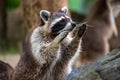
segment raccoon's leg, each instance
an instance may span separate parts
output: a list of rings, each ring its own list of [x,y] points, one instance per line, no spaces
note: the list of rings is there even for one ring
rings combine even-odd
[[[62,47],[61,46],[62,51],[61,49],[61,55],[62,57],[60,57],[66,60],[64,61],[68,61],[65,63],[69,63],[67,62],[70,61],[70,60],[74,55],[78,49],[79,48],[80,48],[81,44],[81,38],[84,33],[86,29],[86,25],[84,22],[83,24],[79,24],[74,28],[72,32],[73,34],[73,38],[71,42],[67,45],[65,45],[64,41],[61,45],[65,46],[64,48]],[[65,55],[66,57],[65,59],[64,57]],[[79,49],[79,50],[80,50],[80,49]]]
[[[64,55],[68,56],[65,58],[69,58],[66,60],[67,65],[69,62],[69,66],[68,64],[69,68],[70,72],[69,70],[70,73],[72,68],[71,68],[73,64],[73,63],[76,59],[76,58],[79,54],[81,50],[81,38],[84,33],[86,29],[86,23],[81,23],[83,24],[78,24],[74,29],[72,32],[73,34],[73,39],[66,48],[70,49],[68,51],[65,49],[66,50],[62,50],[65,52],[61,55],[65,56]],[[64,59],[64,61],[65,61],[65,60]]]
[[[58,53],[59,45],[64,38],[66,37],[69,32],[68,31],[65,31],[61,32],[58,36],[57,35],[53,41],[47,44],[40,49],[40,53],[41,57],[44,61],[45,62],[41,64],[44,64],[42,69],[40,70],[38,75],[37,76],[35,80],[40,80],[38,79],[43,80],[53,80],[50,78],[52,76],[50,74],[50,77],[49,77],[48,78],[50,70],[47,69],[51,69],[49,68],[53,65],[53,61],[54,62],[56,58]],[[43,77],[43,75],[45,75],[44,78]],[[41,76],[42,78],[40,78]]]
[[[47,70],[49,67],[49,70],[46,76],[48,77],[45,77],[45,80],[50,80],[48,79],[53,80],[61,80],[57,78],[58,79],[53,79],[53,76],[56,76],[52,74],[54,73],[52,73],[54,64],[56,61],[58,54],[59,56],[59,51],[61,42],[65,41],[63,40],[66,36],[67,38],[67,36],[71,29],[75,28],[74,27],[70,25],[67,25],[65,30],[63,30],[58,34],[60,35],[56,36],[56,38],[51,42],[41,49],[44,51],[40,51],[43,53],[41,53],[44,58],[44,59],[48,62],[46,63],[50,65],[47,65]],[[56,74],[60,75],[58,73]],[[63,80],[65,79],[60,79]],[[57,72],[59,71],[55,71]],[[67,29],[68,28],[70,29]]]
[[[52,42],[48,44],[44,47],[42,47],[44,48],[40,50],[43,50],[40,52],[44,52],[40,54],[43,54],[45,61],[49,62],[50,63],[54,61],[54,60],[57,56],[57,53],[60,51],[57,49],[61,49],[59,48],[60,46],[60,44],[63,40],[68,34],[71,30],[73,30],[74,27],[71,25],[70,26],[70,22],[69,24],[65,26],[65,27],[60,33]],[[44,54],[45,53],[47,54]]]
[[[86,29],[86,24],[80,25],[82,24],[78,24],[74,29],[73,33],[74,31],[75,33],[75,35],[72,41],[68,44],[67,45],[66,40],[64,43],[64,40],[61,44],[61,47],[59,51],[60,54],[59,57],[54,64],[53,69],[53,71],[51,72],[54,77],[54,79],[52,80],[57,80],[57,79],[61,80],[65,80],[62,78],[65,78],[70,71],[68,71],[68,68],[70,60],[71,60],[75,53],[78,47],[78,43],[80,46],[79,42],[80,42],[81,35],[82,36]]]
[[[59,47],[59,43],[66,37],[69,32],[68,31],[64,31],[62,32],[57,36],[56,37],[51,43],[47,44],[43,47],[41,48],[40,52],[42,57],[46,62],[47,63],[51,64],[54,60],[56,57]]]

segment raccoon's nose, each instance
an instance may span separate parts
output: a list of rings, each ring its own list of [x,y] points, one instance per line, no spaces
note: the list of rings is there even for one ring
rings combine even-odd
[[[73,22],[70,24],[74,27],[77,25],[75,24],[77,23]]]

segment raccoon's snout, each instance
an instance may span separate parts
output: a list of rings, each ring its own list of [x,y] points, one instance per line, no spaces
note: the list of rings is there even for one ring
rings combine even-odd
[[[76,22],[72,22],[71,24],[74,28],[76,26]]]

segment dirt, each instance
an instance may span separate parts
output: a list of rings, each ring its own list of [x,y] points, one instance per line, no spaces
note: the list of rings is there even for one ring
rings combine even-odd
[[[19,60],[20,56],[20,54],[9,54],[5,55],[0,55],[0,60],[1,60],[9,64],[10,64],[14,69],[17,64]]]

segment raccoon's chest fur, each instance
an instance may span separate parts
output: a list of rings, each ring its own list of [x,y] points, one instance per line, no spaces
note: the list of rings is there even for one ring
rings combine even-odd
[[[32,53],[35,59],[39,62],[41,62],[41,64],[42,64],[46,63],[44,59],[41,57],[40,52],[41,48],[52,41],[52,38],[43,34],[45,33],[43,32],[41,27],[38,27],[34,29],[30,39],[31,45],[31,47]]]

